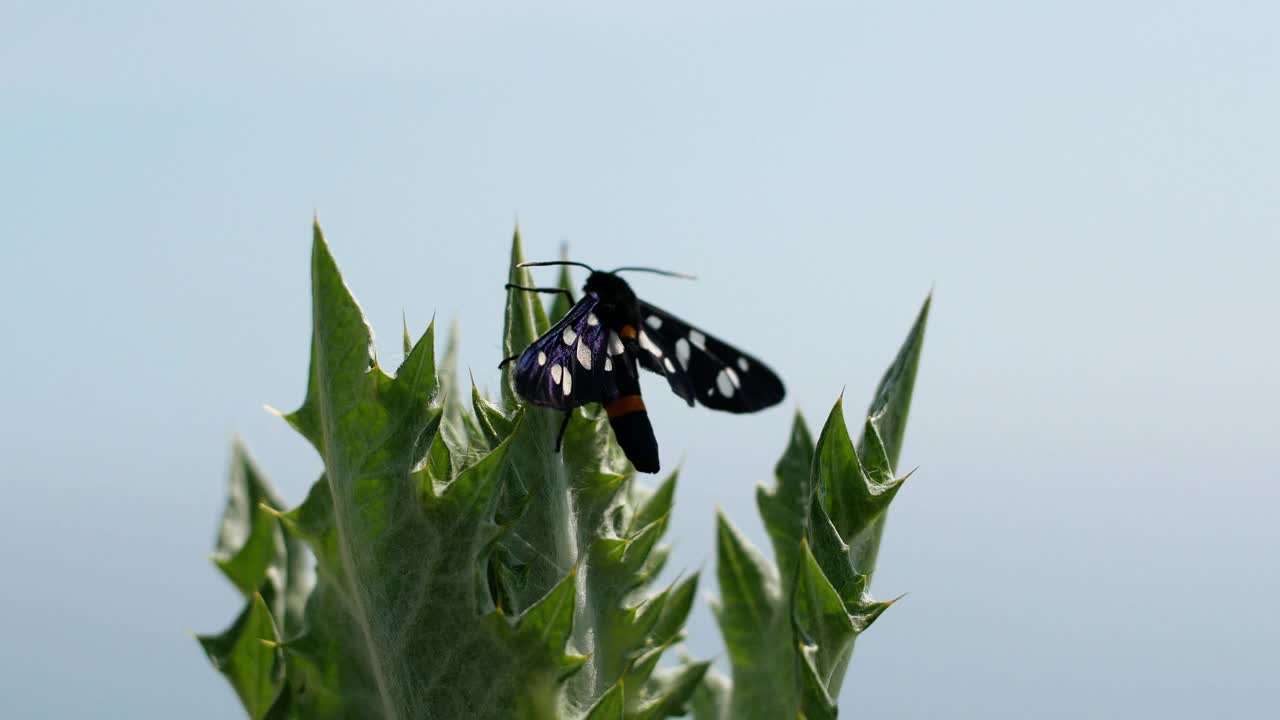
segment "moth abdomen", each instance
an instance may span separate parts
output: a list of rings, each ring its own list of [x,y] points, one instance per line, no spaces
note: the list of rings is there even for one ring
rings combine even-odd
[[[656,473],[660,467],[656,438],[642,398],[638,393],[619,397],[606,404],[606,411],[616,439],[626,455],[639,472]]]

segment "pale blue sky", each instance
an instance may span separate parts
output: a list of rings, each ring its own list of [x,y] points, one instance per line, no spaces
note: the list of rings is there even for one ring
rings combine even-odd
[[[233,718],[238,704],[187,633],[222,629],[239,602],[206,559],[223,498],[229,438],[240,432],[289,501],[298,502],[320,468],[312,449],[260,406],[294,407],[306,377],[310,219],[317,211],[348,281],[375,325],[383,357],[396,356],[402,310],[418,332],[433,314],[462,321],[464,362],[494,384],[506,252],[517,215],[531,256],[550,259],[564,237],[577,258],[598,265],[651,264],[697,273],[697,284],[637,275],[639,293],[769,360],[789,384],[787,407],[746,418],[687,409],[656,381],[646,384],[666,466],[685,459],[675,522],[673,568],[713,568],[713,509],[718,504],[762,546],[752,487],[769,477],[795,407],[819,424],[843,386],[853,412],[863,405],[931,285],[937,293],[902,463],[920,468],[895,504],[874,589],[883,596],[911,593],[863,637],[842,697],[842,718],[1251,718],[1277,715],[1280,471],[1276,243],[1280,228],[1280,6],[1266,2],[552,2],[386,3],[355,9],[339,3],[5,2],[0,10],[0,356],[0,472],[8,498],[0,506],[0,705],[6,717]],[[690,651],[710,657],[723,647],[704,606],[690,622]]]

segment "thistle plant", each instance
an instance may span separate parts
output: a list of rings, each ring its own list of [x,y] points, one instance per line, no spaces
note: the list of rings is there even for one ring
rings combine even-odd
[[[670,660],[668,650],[682,640],[699,579],[695,572],[659,588],[677,473],[652,488],[638,483],[598,406],[574,411],[560,453],[554,448],[562,414],[521,404],[504,373],[499,398],[488,398],[473,385],[467,397],[457,390],[456,333],[437,363],[434,322],[414,343],[405,327],[403,362],[390,374],[376,358],[370,329],[316,226],[311,265],[313,313],[309,381],[302,406],[284,417],[323,458],[324,471],[300,506],[287,509],[242,445],[233,447],[230,492],[217,540],[214,562],[245,598],[244,609],[224,633],[198,638],[215,667],[227,678],[251,718],[420,720],[429,718],[642,719],[694,714],[698,718],[834,718],[836,697],[856,638],[888,605],[867,595],[887,506],[902,483],[895,473],[929,303],[879,388],[855,451],[838,402],[815,444],[798,415],[773,488],[758,490],[758,502],[778,558],[776,566],[763,558],[722,516],[718,523],[719,620],[729,651],[732,680],[710,670],[708,661]],[[536,296],[508,293],[503,334],[504,356],[515,355],[549,327],[548,313]],[[512,284],[531,285],[517,233],[508,278]],[[568,309],[559,299],[551,308],[553,318]]]

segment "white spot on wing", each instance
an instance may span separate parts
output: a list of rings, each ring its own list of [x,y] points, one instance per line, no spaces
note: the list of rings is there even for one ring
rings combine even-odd
[[[564,368],[558,364],[553,364],[550,369],[550,373],[555,384],[559,385],[562,379]]]
[[[572,387],[572,372],[565,372],[563,379],[563,394],[566,396],[570,395]]]
[[[639,343],[640,347],[650,353],[656,358],[661,358],[663,354],[662,349],[652,342],[647,333],[641,332],[639,335]]]
[[[735,383],[731,380],[729,373],[733,371],[729,368],[724,368],[717,374],[716,381],[716,387],[723,396],[728,397],[732,397],[735,391],[736,387]]]
[[[689,341],[685,338],[681,338],[676,341],[675,348],[677,359],[684,370],[688,370],[691,353],[691,349]]]
[[[605,360],[604,369],[606,371],[612,371],[613,367],[612,361],[610,357],[606,356]]]
[[[674,365],[669,357],[663,359],[665,368],[668,373],[674,373],[675,369]]]
[[[621,355],[624,351],[624,345],[620,337],[614,332],[610,330],[608,340],[608,353],[611,355]]]
[[[565,327],[562,333],[562,340],[567,345],[572,345],[578,336],[572,327]]]
[[[723,371],[727,376],[735,388],[740,388],[740,379],[736,372],[731,367],[726,367]]]
[[[578,361],[585,369],[590,370],[592,366],[592,357],[590,349],[585,342],[579,342],[576,349],[576,356]]]
[[[689,330],[689,339],[692,344],[700,350],[706,352],[706,336],[702,333],[696,330]]]
[[[539,351],[537,358],[537,363],[540,367],[546,365],[547,357],[544,351]]]
[[[654,330],[661,329],[663,322],[659,316],[651,315],[645,318],[645,323]]]
[[[745,357],[739,357],[737,361],[737,365],[742,372],[749,372],[749,364]]]
[[[599,323],[598,317],[593,313],[589,313],[587,320],[587,324],[590,326],[597,326]]]

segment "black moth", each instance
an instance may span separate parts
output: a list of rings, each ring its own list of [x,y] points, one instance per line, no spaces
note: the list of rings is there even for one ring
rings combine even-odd
[[[650,268],[621,268],[609,272],[597,271],[582,263],[557,261],[525,264],[520,266],[575,265],[592,271],[584,286],[584,296],[546,333],[518,355],[504,360],[499,367],[514,361],[514,388],[528,403],[566,411],[556,447],[558,451],[572,409],[593,402],[604,405],[618,443],[637,470],[655,474],[659,469],[657,442],[641,396],[638,366],[665,376],[673,392],[693,406],[695,401],[709,408],[736,413],[754,412],[779,403],[786,394],[778,376],[760,361],[644,301],[616,273],[630,270],[680,275]],[[561,288],[533,288],[507,284],[508,290],[554,293],[572,294]]]

